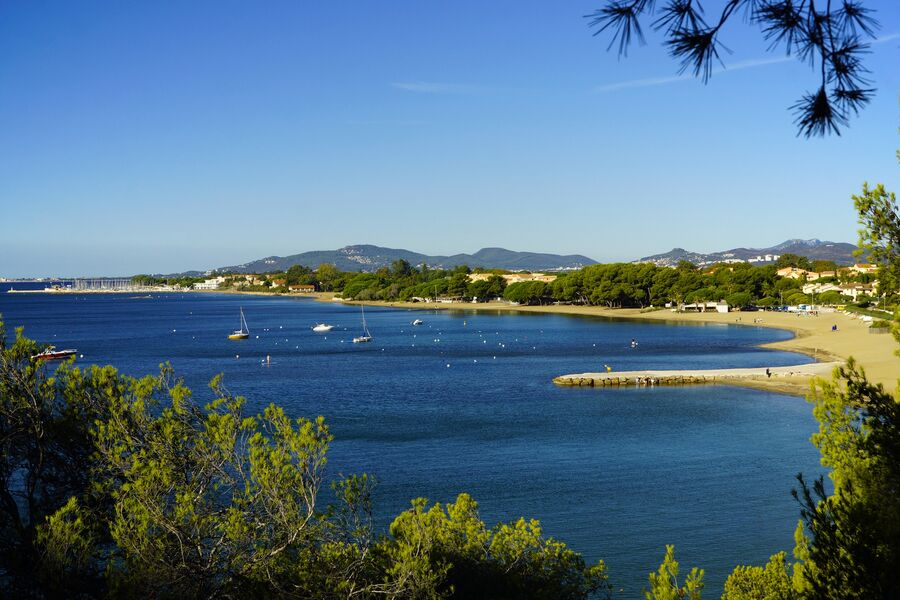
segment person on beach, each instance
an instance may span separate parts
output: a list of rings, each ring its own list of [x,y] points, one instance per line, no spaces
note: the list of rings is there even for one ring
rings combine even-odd
[[[766,371],[767,378],[771,378],[772,374],[769,368],[767,368]]]

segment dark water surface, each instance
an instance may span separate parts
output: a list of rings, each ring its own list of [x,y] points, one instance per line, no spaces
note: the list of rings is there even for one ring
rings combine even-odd
[[[488,524],[521,516],[540,518],[546,533],[562,540],[591,560],[605,559],[614,582],[635,597],[661,560],[666,543],[674,543],[683,570],[695,565],[706,568],[709,596],[713,598],[736,563],[763,563],[774,552],[791,549],[798,511],[790,493],[796,472],[819,473],[818,455],[807,440],[815,427],[808,404],[800,398],[730,387],[708,387],[604,390],[557,388],[550,379],[564,373],[602,370],[605,363],[617,370],[772,366],[809,362],[803,355],[757,349],[755,344],[789,338],[790,333],[753,327],[643,323],[551,315],[412,311],[367,307],[366,316],[375,342],[359,345],[349,341],[361,332],[360,308],[301,299],[210,294],[169,294],[137,299],[124,295],[24,295],[0,293],[0,311],[9,328],[25,324],[27,336],[84,354],[77,364],[111,364],[132,376],[157,372],[159,363],[169,360],[203,402],[211,397],[206,384],[212,375],[223,372],[230,392],[246,396],[252,411],[277,402],[295,416],[325,416],[335,436],[328,467],[331,474],[369,472],[379,477],[375,503],[381,528],[416,496],[450,502],[462,490],[474,495]],[[252,336],[241,343],[225,339],[238,325],[242,305]],[[310,326],[322,321],[339,326],[326,335],[313,333]],[[416,317],[425,320],[421,327],[409,325]]]

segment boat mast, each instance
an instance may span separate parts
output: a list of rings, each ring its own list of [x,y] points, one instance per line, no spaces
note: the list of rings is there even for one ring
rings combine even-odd
[[[365,336],[370,337],[371,337],[371,335],[367,327],[364,311],[364,305],[361,304],[362,321],[364,333]]]

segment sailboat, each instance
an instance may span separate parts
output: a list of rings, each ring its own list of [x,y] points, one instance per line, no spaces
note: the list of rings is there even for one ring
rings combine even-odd
[[[228,339],[233,340],[240,340],[247,339],[250,333],[244,315],[243,311],[241,306],[240,311],[240,329],[235,331],[229,335],[228,334]]]
[[[352,341],[354,343],[364,343],[372,341],[373,339],[367,327],[365,317],[364,310],[364,306],[360,305],[361,309],[363,330],[363,335],[353,338]]]

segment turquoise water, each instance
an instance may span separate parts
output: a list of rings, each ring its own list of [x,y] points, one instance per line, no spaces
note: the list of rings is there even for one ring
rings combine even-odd
[[[464,490],[475,496],[488,523],[525,516],[541,519],[546,533],[563,540],[591,560],[605,559],[614,582],[634,596],[661,560],[665,544],[674,542],[681,565],[705,567],[712,598],[736,563],[762,563],[774,552],[791,549],[798,510],[790,495],[796,472],[818,473],[818,456],[807,440],[816,426],[804,399],[738,388],[712,387],[603,390],[554,387],[550,380],[558,374],[600,370],[605,363],[617,369],[716,368],[796,364],[810,360],[802,355],[756,349],[756,344],[790,337],[788,333],[753,327],[641,323],[552,315],[406,311],[379,307],[365,309],[374,343],[358,345],[349,340],[362,332],[359,308],[302,299],[196,294],[155,295],[151,299],[114,295],[1,295],[0,309],[8,326],[25,325],[27,335],[40,341],[79,349],[79,363],[109,363],[134,376],[153,372],[167,359],[188,382],[201,402],[208,397],[207,380],[220,371],[232,393],[245,395],[254,410],[276,401],[297,416],[325,415],[335,436],[328,466],[332,474],[366,471],[377,475],[376,518],[382,528],[416,496],[447,502]],[[241,305],[251,329],[251,340],[230,342],[224,336],[237,327]],[[309,327],[322,320],[338,326],[328,334],[314,334]],[[409,325],[416,317],[425,320],[421,327]]]

